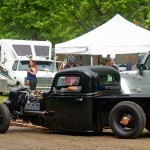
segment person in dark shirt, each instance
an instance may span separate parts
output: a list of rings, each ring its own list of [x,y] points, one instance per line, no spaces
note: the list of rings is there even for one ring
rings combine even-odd
[[[64,69],[70,68],[78,66],[79,65],[75,64],[75,59],[73,55],[69,55],[67,61],[68,59],[68,63],[64,66]]]
[[[65,65],[63,69],[72,68],[77,66],[79,65],[75,64],[75,59],[73,55],[69,55],[67,59],[68,63]],[[72,81],[75,81],[76,79],[76,77],[66,77],[64,82],[65,82],[66,85],[70,85]]]

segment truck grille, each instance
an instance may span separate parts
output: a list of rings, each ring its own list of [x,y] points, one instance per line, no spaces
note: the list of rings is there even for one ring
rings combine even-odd
[[[37,77],[37,86],[41,86],[48,87],[52,86],[52,83],[54,78],[46,77],[45,78],[41,77]]]
[[[51,77],[37,77],[37,87],[36,85],[37,89],[39,87],[45,88],[43,87],[47,88],[45,87],[51,87],[52,85],[53,79],[55,78]],[[29,80],[28,82],[27,78],[25,78],[25,86],[29,86]]]

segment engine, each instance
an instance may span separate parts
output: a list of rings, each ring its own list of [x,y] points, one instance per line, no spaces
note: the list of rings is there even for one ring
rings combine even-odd
[[[38,96],[31,95],[29,90],[23,87],[15,87],[10,90],[9,96],[8,98],[4,100],[4,105],[5,103],[8,107],[10,111],[10,113],[18,113],[20,114],[26,111],[40,111],[44,109],[43,106],[42,101],[41,103]]]

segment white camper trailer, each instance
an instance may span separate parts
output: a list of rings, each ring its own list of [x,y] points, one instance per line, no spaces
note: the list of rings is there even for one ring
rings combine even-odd
[[[42,41],[22,40],[17,40],[4,39],[0,40],[0,79],[3,80],[7,80],[8,90],[13,86],[15,86],[17,82],[19,82],[21,86],[28,86],[28,82],[26,78],[27,76],[27,71],[29,60],[32,59],[36,62],[38,70],[37,74],[37,78],[38,82],[37,85],[37,89],[45,89],[50,88],[51,85],[55,74],[56,72],[56,67],[55,63],[56,62],[51,59],[52,51],[51,53],[52,47],[52,46],[51,42],[47,41]]]

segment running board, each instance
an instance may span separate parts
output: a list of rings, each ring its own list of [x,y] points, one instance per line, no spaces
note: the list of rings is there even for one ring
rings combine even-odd
[[[10,126],[16,126],[21,127],[25,127],[37,129],[41,129],[48,130],[48,128],[42,126],[34,125],[31,123],[25,123],[22,121],[23,122],[19,121],[10,121]]]

